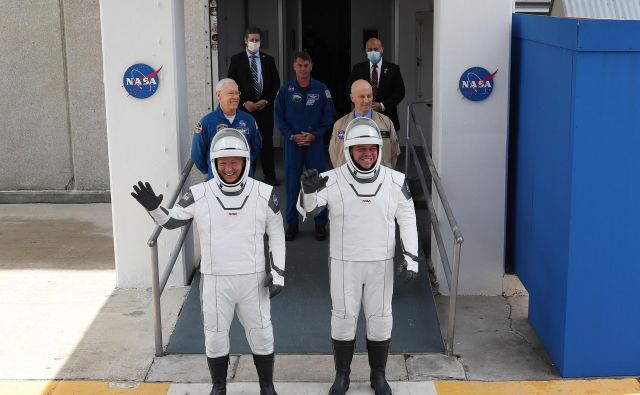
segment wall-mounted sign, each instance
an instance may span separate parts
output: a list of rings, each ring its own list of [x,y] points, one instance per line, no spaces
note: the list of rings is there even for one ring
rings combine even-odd
[[[460,78],[459,85],[459,89],[464,97],[472,101],[481,101],[490,96],[494,86],[494,82],[493,78],[496,74],[498,70],[492,73],[481,67],[472,67],[463,72]]]
[[[155,71],[151,66],[144,64],[134,64],[125,71],[123,78],[124,87],[128,94],[139,99],[146,99],[153,95],[158,89],[160,81],[159,76],[162,66]]]

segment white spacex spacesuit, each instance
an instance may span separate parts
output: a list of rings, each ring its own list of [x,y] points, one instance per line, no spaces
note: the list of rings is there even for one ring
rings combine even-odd
[[[272,186],[247,177],[249,167],[247,163],[242,176],[235,185],[227,185],[220,176],[191,187],[174,208],[165,213],[160,207],[149,213],[158,224],[170,228],[180,226],[182,222],[195,219],[201,242],[201,259],[200,270],[202,274],[201,295],[205,332],[206,353],[208,357],[215,358],[229,353],[229,338],[228,333],[236,307],[239,319],[245,329],[247,340],[254,354],[269,354],[273,352],[273,333],[270,318],[269,288],[263,286],[265,275],[264,234],[268,235],[271,261],[270,266],[274,284],[284,285],[285,253],[283,222],[277,197]],[[235,153],[215,145],[225,143],[226,130],[218,132],[212,141],[211,161],[220,156],[244,156],[243,152]]]
[[[329,211],[330,227],[331,294],[333,304],[332,319],[332,337],[337,340],[351,340],[355,338],[356,323],[362,297],[367,323],[367,337],[371,340],[385,340],[390,338],[392,326],[391,299],[393,288],[393,260],[395,252],[395,221],[398,221],[404,256],[410,271],[418,272],[418,240],[414,206],[404,174],[380,165],[380,154],[375,170],[363,175],[353,163],[346,147],[347,163],[337,168],[320,174],[329,177],[325,187],[313,194],[307,194],[302,191],[299,209],[303,217],[328,205]],[[361,139],[357,144],[372,144]],[[345,146],[349,141],[345,135]]]
[[[418,267],[418,239],[414,206],[404,174],[380,165],[382,141],[378,127],[367,118],[355,118],[346,129],[344,140],[347,163],[337,168],[320,174],[319,178],[326,178],[326,183],[313,193],[306,193],[303,186],[297,208],[304,218],[309,213],[314,214],[327,205],[329,211],[330,233],[330,289],[332,302],[331,335],[334,343],[337,377],[329,394],[343,394],[348,386],[348,375],[360,306],[363,303],[366,322],[368,344],[386,343],[387,351],[392,329],[393,260],[395,252],[395,220],[399,225],[404,257],[408,270],[417,273]],[[378,144],[378,161],[368,170],[364,170],[354,162],[349,150],[352,146]],[[339,374],[346,374],[346,382],[338,383],[345,378]],[[342,359],[347,364],[341,369]]]
[[[146,188],[140,181],[132,194],[149,212],[157,224],[170,229],[185,225],[195,219],[200,236],[201,254],[201,301],[207,359],[214,384],[211,394],[225,394],[227,369],[229,357],[229,331],[235,311],[244,328],[247,340],[252,351],[260,382],[261,394],[276,394],[273,383],[274,343],[270,311],[270,296],[276,295],[284,285],[285,253],[284,227],[277,196],[272,186],[247,177],[250,167],[250,150],[246,140],[240,131],[228,128],[218,131],[211,143],[210,156],[212,169],[216,169],[216,177],[206,182],[192,186],[176,205],[168,210],[159,206],[161,198],[155,195],[147,182]],[[217,169],[216,160],[223,158],[232,161],[239,157],[244,161],[235,161],[238,171],[243,166],[242,172],[232,183],[226,182]],[[268,273],[265,265],[264,234],[268,235],[269,251]]]

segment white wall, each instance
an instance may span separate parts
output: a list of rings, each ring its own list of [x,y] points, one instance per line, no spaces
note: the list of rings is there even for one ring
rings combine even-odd
[[[508,0],[469,1],[465,0],[435,0],[434,90],[433,145],[436,165],[442,178],[451,205],[465,239],[462,249],[462,262],[460,278],[460,294],[501,295],[504,262],[506,164],[509,91],[511,19],[512,2]],[[498,69],[492,95],[484,101],[472,102],[463,98],[457,87],[460,76],[468,67],[480,66],[492,72]],[[446,218],[440,209],[441,230],[445,238],[450,260],[452,260],[452,238]],[[446,281],[440,266],[436,264],[441,291],[446,292]],[[437,248],[432,248],[433,259],[437,260]]]
[[[187,126],[186,71],[184,44],[184,8],[182,0],[141,0],[134,2],[126,0],[101,0],[101,13],[103,62],[111,189],[117,286],[127,288],[150,286],[150,256],[146,241],[155,225],[142,207],[129,194],[137,180],[149,180],[157,194],[163,193],[167,200],[171,191],[175,188],[182,165],[187,160],[190,146],[191,132]],[[142,100],[130,97],[121,85],[125,69],[136,63],[145,63],[155,68],[164,67],[159,75],[161,81],[158,91],[148,99]],[[164,230],[159,240],[159,258],[162,270],[179,232]],[[181,260],[178,260],[169,284],[179,284],[183,281]]]

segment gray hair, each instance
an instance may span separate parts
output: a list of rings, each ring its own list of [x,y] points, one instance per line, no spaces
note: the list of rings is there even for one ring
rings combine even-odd
[[[236,82],[232,79],[228,78],[223,78],[216,84],[215,91],[216,93],[222,90],[225,84],[230,83],[234,83]]]

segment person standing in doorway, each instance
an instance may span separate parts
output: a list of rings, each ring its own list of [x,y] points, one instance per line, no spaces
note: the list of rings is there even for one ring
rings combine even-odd
[[[261,50],[261,30],[255,27],[251,27],[245,30],[244,38],[245,50],[231,57],[228,73],[228,77],[236,81],[241,93],[239,107],[253,116],[257,123],[262,139],[262,147],[260,151],[260,159],[265,183],[275,186],[281,185],[276,176],[274,156],[273,135],[274,122],[273,117],[273,104],[280,85],[280,80],[274,58]]]
[[[316,80],[311,77],[312,59],[308,53],[301,51],[295,53],[293,65],[295,78],[283,85],[278,92],[275,103],[275,118],[276,124],[283,137],[285,162],[286,204],[285,218],[286,226],[285,237],[287,241],[293,240],[299,232],[298,225],[298,214],[296,210],[296,202],[300,189],[300,176],[304,168],[310,169],[314,168],[322,171],[326,168],[323,136],[330,129],[334,119],[335,112],[331,95],[326,85]],[[324,211],[315,217],[315,238],[319,241],[326,240],[327,213]]]
[[[354,105],[354,110],[339,119],[334,125],[329,147],[330,158],[334,168],[337,168],[346,162],[344,151],[344,136],[347,125],[354,119],[358,117],[364,117],[372,119],[379,128],[383,141],[383,145],[381,153],[382,157],[382,164],[391,168],[395,168],[397,158],[400,153],[400,148],[397,135],[393,124],[390,118],[372,109],[373,96],[371,85],[365,80],[356,80],[351,87],[350,99]]]
[[[393,122],[396,132],[400,131],[400,125],[397,110],[397,106],[401,102],[405,95],[405,88],[399,66],[382,59],[384,49],[381,42],[378,38],[373,37],[368,40],[365,45],[365,53],[368,59],[367,61],[354,65],[349,78],[346,89],[348,94],[352,83],[360,78],[370,82],[372,87],[373,99],[372,107],[374,111],[379,112],[389,117]]]
[[[251,156],[249,174],[250,178],[254,176],[254,164],[256,157],[256,153],[260,151],[262,143],[260,134],[255,119],[249,114],[238,109],[240,97],[240,92],[235,81],[225,77],[219,81],[215,88],[215,93],[219,103],[218,108],[205,116],[196,125],[192,139],[191,158],[198,169],[203,173],[208,175],[208,179],[214,178],[216,173],[209,159],[209,152],[212,140],[220,129],[233,128],[242,132],[249,143],[251,150]]]

